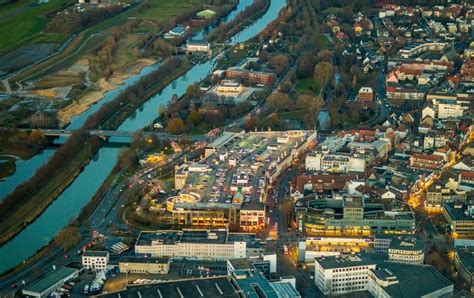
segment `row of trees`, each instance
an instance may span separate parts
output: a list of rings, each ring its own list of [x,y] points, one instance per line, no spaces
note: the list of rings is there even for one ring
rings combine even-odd
[[[243,22],[248,20],[252,16],[258,12],[263,10],[269,6],[270,0],[255,0],[252,4],[248,6],[242,11],[237,15],[236,15],[232,21],[225,23],[221,23],[218,28],[214,29],[207,37],[208,40],[217,41],[221,42],[227,39],[227,38],[231,32],[239,28],[239,27]]]
[[[91,72],[91,77],[93,80],[97,80],[100,78],[108,78],[112,74],[114,70],[112,66],[114,62],[113,55],[115,50],[117,49],[119,40],[126,34],[130,33],[140,25],[141,21],[139,20],[129,20],[123,25],[119,27],[112,30],[106,39],[104,43],[99,46],[95,51],[88,56],[89,63],[89,67]]]
[[[30,199],[32,194],[36,193],[38,189],[40,189],[45,186],[48,181],[57,174],[59,170],[79,153],[86,143],[90,142],[92,151],[99,148],[100,144],[99,140],[96,138],[90,138],[87,132],[80,130],[73,133],[65,144],[59,148],[47,163],[39,168],[33,177],[19,186],[0,203],[0,218],[4,218],[14,210],[20,208]]]
[[[161,79],[173,72],[183,64],[182,60],[176,57],[171,57],[164,62],[158,69],[141,78],[138,82],[124,90],[124,91],[113,100],[105,104],[95,113],[90,116],[85,122],[83,126],[84,129],[93,129],[98,128],[103,121],[122,106],[128,104],[135,106],[137,106],[146,101],[145,93],[148,88]]]
[[[31,146],[42,146],[47,143],[47,139],[44,134],[41,130],[36,129],[29,131],[21,131],[15,128],[10,129],[0,129],[0,142],[5,143],[18,143],[25,144]]]
[[[67,13],[63,12],[58,14],[49,21],[45,26],[44,31],[48,33],[59,33],[69,35],[76,32],[80,31],[85,28],[94,24],[98,23],[123,11],[125,9],[121,6],[111,6],[113,7],[101,8],[89,8],[82,12],[76,11],[71,11]]]
[[[310,94],[300,94],[293,100],[289,95],[282,92],[277,92],[270,95],[268,99],[268,104],[270,111],[277,114],[283,112],[300,111],[303,121],[305,122],[306,128],[311,129],[315,129],[317,116],[323,106],[323,102],[322,98],[318,96],[314,96]]]

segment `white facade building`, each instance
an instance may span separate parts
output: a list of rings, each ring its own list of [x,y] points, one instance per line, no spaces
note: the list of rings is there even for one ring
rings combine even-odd
[[[238,234],[228,233],[224,230],[196,230],[170,231],[142,232],[135,246],[135,253],[139,255],[149,255],[153,257],[158,257],[183,258],[205,260],[221,260],[243,258],[247,258],[247,242],[244,238],[255,236],[255,234],[250,234],[240,233]]]
[[[330,154],[318,153],[314,155],[307,155],[305,161],[305,165],[307,170],[320,171],[330,171],[339,173],[356,172],[365,172],[366,164],[365,159],[359,158],[344,154]]]
[[[389,261],[392,262],[402,263],[409,264],[424,264],[424,248],[423,243],[419,240],[413,237],[408,238],[400,237],[394,237],[391,242],[388,251]]]
[[[105,270],[107,267],[109,260],[109,252],[107,251],[85,251],[83,255],[82,256],[82,265],[84,268],[96,270]]]
[[[439,102],[438,107],[438,118],[442,119],[451,118],[455,118],[463,116],[464,109],[463,108],[460,104],[456,103],[456,101],[452,102],[445,101],[443,102]]]
[[[315,282],[317,287],[321,290],[324,295],[339,295],[368,290],[368,273],[370,269],[376,269],[376,264],[367,260],[365,260],[355,255],[344,255],[342,256],[316,257],[315,260]]]

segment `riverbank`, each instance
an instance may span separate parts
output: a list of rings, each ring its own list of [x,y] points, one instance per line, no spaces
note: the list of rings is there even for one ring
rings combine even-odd
[[[0,220],[0,245],[1,245],[13,238],[38,217],[74,180],[80,172],[80,171],[100,149],[100,144],[91,149],[89,141],[89,146],[84,146],[75,157],[68,162],[62,164],[62,168],[58,170],[56,175],[44,186],[24,203],[19,205],[13,210],[8,210],[5,215]],[[107,125],[112,125],[116,128],[144,101],[158,92],[184,73],[188,71],[191,66],[188,62],[182,62],[174,71],[162,79],[145,88],[144,96],[135,102],[126,102],[116,111],[103,114],[107,118],[101,119],[97,119],[98,123],[107,123]],[[110,123],[109,119],[114,119]],[[163,66],[166,67],[166,61]]]
[[[215,31],[210,34],[207,38],[210,41],[215,41],[224,42],[222,41],[232,38],[236,34],[242,30],[246,25],[250,25],[266,13],[270,7],[271,1],[269,0],[256,0],[241,13],[237,18],[221,27],[220,27]]]
[[[1,180],[14,174],[16,170],[15,161],[16,159],[12,157],[4,157],[0,156],[0,180]]]
[[[49,178],[47,184],[41,187],[37,193],[31,194],[27,201],[21,204],[15,204],[6,211],[0,219],[0,246],[4,244],[13,238],[38,217],[74,180],[80,172],[90,161],[100,148],[94,143],[91,138],[84,145],[82,149],[68,163],[64,163],[62,167],[58,169],[55,175]],[[2,202],[1,208],[6,208]]]
[[[28,239],[32,239],[32,235],[37,235],[43,239],[53,237],[62,228],[67,225],[63,218],[77,217],[80,209],[87,204],[92,196],[91,192],[97,192],[103,182],[107,179],[107,175],[104,177],[103,173],[108,173],[113,167],[118,152],[118,148],[102,148],[98,156],[83,172],[68,189],[60,199],[55,201],[54,205],[45,212],[46,216],[42,216],[35,224],[28,226],[27,230],[10,242],[8,247],[4,247],[2,251],[3,256],[12,256],[7,264],[3,265],[4,270],[10,268],[26,259],[40,247],[44,245],[46,241],[33,241],[29,247],[16,254],[14,246],[18,244],[25,248],[24,242]],[[140,107],[121,125],[119,129],[130,130],[138,129],[144,127],[151,122],[157,113],[157,109],[160,104],[166,104],[172,96],[174,94],[180,95],[184,93],[188,85],[199,81],[203,79],[203,75],[209,73],[213,68],[214,61],[209,61],[200,65],[195,65],[192,69],[177,80],[165,88],[162,93],[157,94],[140,105],[135,105]],[[286,4],[282,1],[275,1],[276,4],[271,6],[273,8],[268,16],[254,28],[249,29],[252,32],[258,32],[272,20],[275,18],[275,14]],[[46,223],[59,213],[61,214],[60,223],[55,224],[52,228]],[[245,34],[238,40],[243,40],[250,34],[248,29]],[[74,211],[69,207],[74,206]],[[155,78],[153,82],[159,81]],[[161,74],[160,78],[165,76]],[[89,182],[87,178],[91,178]],[[166,74],[173,72],[169,71]]]
[[[117,89],[124,84],[125,80],[132,76],[140,73],[144,67],[157,63],[157,60],[149,58],[144,58],[139,60],[130,67],[128,67],[122,71],[115,71],[108,80],[102,79],[95,83],[91,90],[86,93],[78,99],[72,102],[72,103],[58,111],[57,118],[59,122],[59,127],[65,127],[70,123],[72,118],[81,114],[87,110],[90,106],[95,104],[104,98],[106,92]]]

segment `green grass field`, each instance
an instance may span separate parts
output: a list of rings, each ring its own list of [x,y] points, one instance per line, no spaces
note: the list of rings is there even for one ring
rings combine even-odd
[[[41,42],[55,42],[64,40],[65,36],[60,34],[47,34],[41,32],[48,21],[46,15],[72,3],[70,0],[50,0],[50,2],[43,4],[37,4],[37,0],[27,0],[3,6],[0,10],[0,52],[4,52],[28,43]]]
[[[137,10],[132,16],[135,17],[145,19],[156,19],[165,22],[189,9],[193,9],[198,5],[204,4],[206,2],[203,0],[174,0],[172,1],[148,1],[148,3],[151,7],[144,9]]]

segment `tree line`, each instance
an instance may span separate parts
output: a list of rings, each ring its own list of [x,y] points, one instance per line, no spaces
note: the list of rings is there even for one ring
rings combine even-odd
[[[21,208],[24,203],[30,199],[33,194],[46,185],[51,178],[57,174],[60,169],[77,155],[87,142],[91,142],[92,147],[97,149],[100,147],[100,143],[97,138],[90,138],[88,133],[82,130],[76,130],[69,138],[67,142],[56,151],[49,161],[38,169],[33,177],[20,185],[0,203],[0,218],[6,218],[7,215],[18,208]]]
[[[101,22],[106,19],[118,14],[124,10],[123,6],[111,6],[103,9],[97,8],[88,8],[83,12],[75,11],[71,11],[67,13],[62,12],[53,17],[45,26],[44,31],[47,33],[59,33],[69,35],[73,33],[78,32],[87,27]]]
[[[84,129],[88,130],[98,128],[102,122],[114,112],[124,105],[129,104],[135,106],[139,106],[148,99],[145,96],[147,89],[155,83],[181,66],[183,62],[179,57],[171,57],[161,64],[159,68],[143,77],[136,83],[126,89],[113,100],[103,104],[97,112],[88,117],[83,126]]]
[[[141,21],[139,20],[129,20],[121,26],[110,31],[110,33],[105,40],[105,42],[100,45],[88,56],[89,64],[89,68],[91,73],[91,77],[94,81],[100,78],[109,78],[114,71],[113,66],[114,61],[113,56],[115,50],[117,49],[119,40],[126,34],[130,33],[140,25]]]
[[[206,38],[211,41],[217,41],[221,42],[226,40],[231,31],[232,31],[239,27],[239,25],[258,12],[263,10],[270,5],[270,0],[255,0],[252,4],[248,6],[242,11],[235,16],[230,22],[222,23],[215,29],[209,34],[208,34]]]

